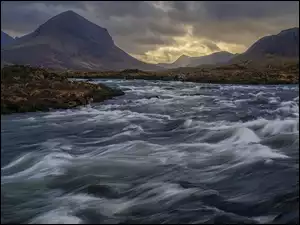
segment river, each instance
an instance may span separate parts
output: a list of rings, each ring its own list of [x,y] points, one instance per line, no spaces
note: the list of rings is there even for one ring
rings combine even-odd
[[[295,85],[229,85],[203,84],[163,81],[123,80],[93,80],[123,89],[126,94],[107,101],[73,109],[44,112],[5,115],[1,115],[1,223],[212,223],[299,223],[299,87]]]

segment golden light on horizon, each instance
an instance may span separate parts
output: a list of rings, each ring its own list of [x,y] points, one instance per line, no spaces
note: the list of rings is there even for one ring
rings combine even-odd
[[[247,49],[246,46],[238,44],[221,42],[214,42],[210,40],[203,38],[193,36],[191,27],[187,27],[187,32],[185,36],[177,37],[172,38],[174,42],[173,44],[162,46],[158,46],[151,50],[147,51],[143,54],[130,54],[134,57],[138,59],[147,63],[151,63],[155,64],[160,63],[171,63],[178,59],[181,55],[185,55],[193,57],[197,57],[211,54],[215,52],[223,51],[227,51],[233,53],[242,53]]]

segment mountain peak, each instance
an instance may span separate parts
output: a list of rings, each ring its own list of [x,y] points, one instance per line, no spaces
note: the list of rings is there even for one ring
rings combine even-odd
[[[220,52],[215,52],[209,55],[221,55],[226,56],[224,55],[230,56],[235,55],[233,53],[226,51],[218,51]]]
[[[67,14],[72,15],[79,15],[72,10],[68,10],[64,12],[63,12],[57,15],[63,15],[61,14],[69,15]]]
[[[43,24],[56,23],[75,23],[80,22],[82,23],[83,21],[91,23],[91,22],[85,19],[85,18],[71,10],[70,10],[63,12],[55,16],[50,19],[45,23]]]
[[[220,51],[215,53],[226,53],[233,54],[227,51]]]
[[[61,40],[65,37],[66,38],[78,38],[87,41],[92,39],[97,42],[101,41],[105,47],[105,45],[113,46],[114,42],[106,29],[86,19],[80,15],[71,10],[68,10],[57,15],[53,17],[47,21],[35,30],[34,36],[43,36],[54,37],[57,39]]]
[[[65,18],[70,19],[85,19],[85,18],[75,12],[71,10],[69,10],[64,12],[63,12],[53,17],[52,19],[63,19],[61,18],[67,19]]]
[[[178,59],[189,58],[191,57],[184,54],[182,54]]]

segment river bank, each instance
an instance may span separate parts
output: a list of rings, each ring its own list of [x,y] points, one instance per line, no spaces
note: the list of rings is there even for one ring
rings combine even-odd
[[[102,84],[94,84],[83,82],[73,81],[69,81],[67,77],[60,74],[52,73],[46,70],[39,68],[34,68],[27,66],[8,66],[1,69],[1,114],[7,114],[20,112],[48,111],[51,109],[64,109],[76,107],[76,106],[88,104],[92,102],[100,102],[110,98],[125,94],[120,90],[116,90],[108,87]]]
[[[251,65],[238,65],[238,64],[218,66],[207,66],[190,68],[188,67],[174,69],[162,71],[151,72],[134,69],[119,71],[71,71],[63,72],[64,75],[71,78],[82,78],[93,79],[97,78],[116,79],[133,79],[154,80],[183,81],[199,83],[228,84],[299,84],[299,62],[291,62],[293,63],[277,64],[259,66]]]

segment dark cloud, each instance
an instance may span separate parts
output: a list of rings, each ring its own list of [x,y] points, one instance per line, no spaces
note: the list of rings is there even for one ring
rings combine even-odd
[[[193,33],[195,36],[211,40],[211,42],[205,43],[206,47],[214,51],[218,51],[219,47],[213,42],[224,42],[234,44],[243,45],[247,47],[263,36],[277,33],[289,27],[299,26],[299,2],[216,2],[212,1],[208,2],[179,2],[177,1],[166,4],[170,8],[167,13],[167,18],[179,27],[183,24],[193,26]],[[160,23],[161,27],[167,27],[162,23]]]
[[[299,26],[299,2],[295,1],[261,1],[257,2],[251,1],[169,1],[103,1],[99,2],[93,1],[18,1],[5,2],[1,1],[1,25],[3,30],[13,33],[19,33],[24,34],[32,31],[53,16],[67,10],[73,10],[91,21],[107,29],[119,47],[132,54],[142,54],[147,51],[152,51],[159,46],[172,45],[174,42],[174,37],[181,37],[185,35],[188,27],[192,28],[193,36],[206,41],[200,43],[212,51],[216,51],[220,50],[216,43],[219,42],[233,44],[243,45],[247,47],[259,38],[266,35],[277,33],[281,30],[296,26]],[[170,58],[169,52],[165,52],[165,57]]]
[[[294,1],[288,2],[290,1],[259,1],[261,2],[253,1],[209,1],[201,3],[205,9],[208,13],[209,18],[223,21],[226,20],[230,20],[242,18],[261,19],[271,17],[277,17],[281,15],[297,14],[299,11],[298,6],[297,8],[298,3]]]
[[[26,33],[31,31],[37,27],[40,23],[42,21],[44,22],[48,17],[47,13],[28,7],[29,6],[23,3],[25,2],[19,4],[16,8],[14,2],[1,2],[1,29],[9,30],[13,30],[19,33]],[[33,3],[28,3],[31,4]]]
[[[172,3],[172,9],[168,14],[173,21],[183,22],[192,25],[195,36],[201,36],[216,41],[220,41],[248,45],[262,36],[279,32],[283,29],[290,27],[299,26],[299,2],[293,1],[283,1],[279,2],[269,1],[239,1],[209,1],[199,2]],[[183,4],[188,5],[192,5],[192,7],[182,7]]]
[[[133,38],[133,41],[138,44],[145,45],[171,45],[175,43],[175,41],[174,40],[167,37],[152,35],[148,35],[150,36],[142,37],[137,37]]]
[[[107,18],[115,16],[120,17],[130,16],[135,18],[139,18],[152,17],[156,15],[157,11],[154,6],[150,2],[140,1],[111,1],[99,2],[93,1],[95,2],[86,2],[86,4],[93,8],[93,13],[94,13],[100,18]]]
[[[150,21],[147,23],[147,27],[146,29],[157,35],[163,35],[174,36],[178,36],[182,35],[186,32],[184,26],[183,28],[182,24],[178,24],[174,23],[168,19],[165,20],[161,19],[162,20],[154,21]]]
[[[1,29],[13,31],[17,33],[21,33],[25,34],[34,30],[40,25],[45,22],[52,17],[62,12],[70,9],[80,11],[85,10],[84,4],[80,2],[69,2],[65,1],[59,2],[62,5],[57,5],[58,2],[46,2],[26,1],[1,1]]]

